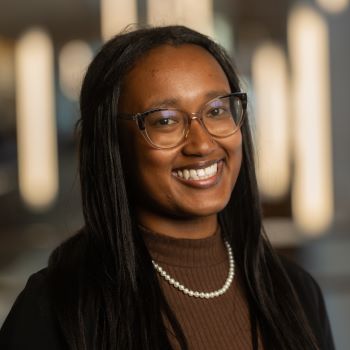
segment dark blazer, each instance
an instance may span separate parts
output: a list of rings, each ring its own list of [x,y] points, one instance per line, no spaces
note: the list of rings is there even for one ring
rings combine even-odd
[[[60,350],[67,349],[50,305],[47,282],[47,270],[43,269],[30,277],[24,289],[18,297],[0,331],[0,350]],[[331,350],[335,349],[333,342],[332,335],[323,298],[320,288],[311,276],[301,268],[294,264],[283,260],[283,264],[296,290],[309,322],[320,345],[320,350]]]

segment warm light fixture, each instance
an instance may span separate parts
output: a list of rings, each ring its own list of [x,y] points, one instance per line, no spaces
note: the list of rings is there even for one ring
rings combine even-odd
[[[235,43],[234,36],[231,19],[225,15],[221,13],[215,13],[213,23],[214,21],[214,36],[215,40],[219,43],[225,48],[227,52],[233,56],[234,56]]]
[[[349,0],[316,0],[316,1],[319,5],[321,7],[326,11],[330,13],[339,13],[343,11],[347,8],[349,4]]]
[[[137,23],[137,0],[100,0],[101,10],[101,34],[104,41],[108,40],[113,36],[117,34],[127,26],[131,24]]]
[[[182,24],[205,34],[212,36],[214,32],[213,23],[213,0],[161,0],[163,1],[155,0],[148,0],[147,4],[148,24],[157,25]]]
[[[292,204],[293,214],[297,222],[304,232],[316,235],[327,229],[333,218],[333,190],[332,167],[331,124],[329,54],[328,29],[325,21],[311,6],[296,6],[290,15],[288,22],[288,38],[293,76],[294,113],[293,118],[295,162],[295,174],[292,195]]]
[[[69,42],[63,46],[59,54],[59,80],[61,89],[65,96],[72,100],[77,100],[78,98],[83,76],[85,72],[87,67],[91,60],[93,55],[92,50],[86,42],[79,40],[75,40]]]
[[[40,210],[47,208],[54,200],[58,191],[58,168],[55,111],[54,102],[53,47],[50,39],[44,31],[38,29],[34,29],[25,33],[19,40],[16,46],[15,58],[16,80],[17,139],[19,179],[19,189],[25,203],[33,209]]]
[[[2,97],[8,98],[13,95],[14,83],[14,74],[13,49],[13,45],[10,41],[0,37],[0,93]]]
[[[286,59],[283,49],[276,44],[269,42],[265,42],[258,47],[254,53],[252,61],[252,76],[256,102],[255,109],[256,120],[257,156],[257,160],[258,166],[257,170],[259,186],[261,192],[264,197],[270,200],[277,200],[282,198],[288,193],[290,182],[290,149],[289,100],[290,98],[287,66]]]

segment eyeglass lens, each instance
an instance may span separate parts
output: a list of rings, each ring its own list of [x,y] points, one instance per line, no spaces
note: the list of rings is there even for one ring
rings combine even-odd
[[[189,126],[189,119],[187,114],[179,110],[173,109],[155,111],[148,114],[145,119],[145,130],[149,138],[153,144],[159,147],[171,147],[180,143],[186,134]],[[229,96],[214,100],[205,105],[201,112],[202,121],[208,132],[214,136],[223,137],[230,135],[239,128],[243,117],[243,108],[241,99],[237,96]]]

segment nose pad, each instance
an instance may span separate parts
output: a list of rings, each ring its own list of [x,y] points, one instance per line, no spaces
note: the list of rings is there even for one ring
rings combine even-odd
[[[213,139],[209,132],[207,130],[201,118],[195,115],[193,115],[190,119],[190,121],[188,129],[185,136],[187,139],[191,131],[193,125],[195,125],[194,121],[197,121],[199,125],[202,128],[200,128],[205,134],[208,137],[213,141]],[[194,112],[193,114],[195,114]]]
[[[201,119],[196,116],[192,116],[190,122],[191,120],[186,136],[186,142],[184,148],[184,152],[190,154],[202,155],[210,153],[213,149],[215,145],[215,142],[213,138],[209,133],[205,127]]]

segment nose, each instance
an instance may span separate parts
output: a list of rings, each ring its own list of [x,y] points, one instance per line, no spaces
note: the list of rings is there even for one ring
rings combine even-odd
[[[196,156],[205,156],[210,154],[216,148],[216,143],[212,136],[208,132],[204,126],[200,118],[198,118],[193,112],[191,119],[190,127],[186,136],[186,141],[183,148],[183,153],[187,155]]]

